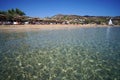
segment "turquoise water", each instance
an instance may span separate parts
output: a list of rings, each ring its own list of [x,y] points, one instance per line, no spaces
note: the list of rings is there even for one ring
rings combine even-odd
[[[55,30],[42,30],[44,31],[39,30],[35,31],[29,30],[25,30],[21,32],[5,32],[1,30],[0,31],[0,79],[3,80],[120,80],[120,36],[119,38],[120,32],[120,28],[115,27],[112,27],[108,28],[79,28],[75,29]]]

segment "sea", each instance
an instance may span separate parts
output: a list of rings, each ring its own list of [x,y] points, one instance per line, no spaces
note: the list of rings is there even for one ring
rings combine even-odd
[[[120,27],[95,27],[93,28],[83,28],[52,30],[29,30],[27,29],[21,32],[19,31],[6,31],[0,30],[0,79],[3,80],[120,80]]]

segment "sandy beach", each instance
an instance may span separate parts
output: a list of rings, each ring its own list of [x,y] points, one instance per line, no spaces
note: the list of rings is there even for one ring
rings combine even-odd
[[[97,25],[93,24],[81,25],[64,25],[59,24],[55,25],[0,25],[0,30],[4,31],[8,30],[6,31],[19,31],[32,30],[53,30],[64,29],[68,29],[81,28],[86,28],[99,27],[111,27],[108,25]],[[116,26],[114,27],[118,27],[120,26]]]

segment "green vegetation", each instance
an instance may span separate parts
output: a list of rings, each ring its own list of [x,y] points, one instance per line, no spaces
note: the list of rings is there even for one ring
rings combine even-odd
[[[17,7],[16,9],[12,9],[5,11],[0,11],[0,14],[6,15],[10,15],[14,16],[18,15],[21,16],[25,15],[25,13],[19,9]]]
[[[5,11],[0,11],[0,20],[5,21],[9,21],[13,20],[18,17],[24,16],[26,14],[24,12],[17,8],[16,9],[12,9]]]

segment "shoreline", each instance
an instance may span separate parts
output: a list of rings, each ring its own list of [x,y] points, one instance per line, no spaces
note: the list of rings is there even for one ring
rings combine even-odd
[[[7,30],[19,31],[32,30],[54,30],[58,29],[56,30],[63,29],[69,29],[82,28],[91,28],[104,27],[111,27],[108,25],[100,25],[92,24],[78,25],[74,25],[70,24],[66,25],[60,24],[54,24],[56,25],[53,24],[51,25],[0,25],[0,30],[1,30],[5,31],[3,30],[7,31],[5,30],[9,31]],[[114,27],[120,27],[119,25],[113,25],[115,26],[111,26]]]

